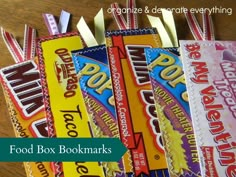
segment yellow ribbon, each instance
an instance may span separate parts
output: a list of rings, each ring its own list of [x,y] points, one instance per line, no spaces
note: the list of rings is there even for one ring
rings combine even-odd
[[[103,9],[101,8],[100,10],[94,18],[95,33],[95,37],[89,28],[83,17],[82,16],[77,24],[77,28],[80,33],[80,34],[84,41],[87,45],[89,47],[97,46],[98,45],[105,44],[105,29],[104,18]]]
[[[178,40],[177,36],[176,29],[172,12],[164,9],[161,9],[163,17],[164,25],[163,24],[159,17],[155,17],[150,15],[147,15],[148,18],[151,25],[151,26],[156,28],[160,36],[162,43],[162,47],[178,47]]]

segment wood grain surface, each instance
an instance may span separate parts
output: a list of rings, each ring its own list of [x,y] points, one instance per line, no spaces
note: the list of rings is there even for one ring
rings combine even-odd
[[[6,30],[12,33],[17,39],[22,46],[24,31],[24,24],[27,24],[37,29],[37,36],[40,37],[49,35],[42,17],[42,13],[52,13],[58,18],[62,9],[63,9],[73,14],[70,22],[69,31],[76,31],[76,25],[81,16],[83,16],[93,31],[93,18],[100,9],[100,8],[104,8],[106,27],[108,29],[118,29],[111,15],[107,11],[113,1],[114,0],[65,0],[61,1],[39,0],[0,0],[0,25]],[[215,30],[215,35],[217,40],[236,40],[236,25],[235,21],[236,17],[236,4],[235,0],[188,0],[137,0],[137,7],[144,9],[147,7],[150,9],[155,8],[179,8],[183,7],[188,8],[199,8],[203,7],[214,8],[226,8],[227,12],[220,12],[219,10],[213,14],[213,19]],[[13,127],[12,127],[7,110],[3,94],[2,87],[0,90],[0,137],[14,137]],[[8,163],[4,162],[0,162],[0,177],[25,177],[26,175],[24,170],[23,163],[15,162]],[[178,12],[174,14],[176,23],[178,38],[181,39],[193,39],[183,14]],[[0,38],[0,68],[14,64],[14,62],[1,37]],[[144,12],[138,15],[139,23],[140,28],[150,26],[147,20],[146,13]],[[116,1],[121,4],[122,7],[125,7],[125,0]],[[150,13],[148,14],[161,17],[161,14],[155,13]],[[201,21],[201,15],[197,14],[198,19]]]

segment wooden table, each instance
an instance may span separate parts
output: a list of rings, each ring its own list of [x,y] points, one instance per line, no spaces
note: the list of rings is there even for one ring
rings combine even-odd
[[[71,13],[72,15],[69,31],[76,31],[76,25],[81,16],[83,16],[93,30],[93,18],[99,10],[100,8],[104,8],[106,25],[107,29],[118,29],[111,15],[107,11],[113,1],[114,0],[100,0],[96,1],[90,0],[66,0],[62,1],[34,0],[0,0],[0,25],[6,30],[12,33],[17,39],[22,46],[23,41],[24,29],[24,24],[27,24],[37,29],[38,35],[39,37],[48,35],[49,34],[47,30],[42,17],[42,13],[51,13],[58,17],[62,9],[63,9]],[[162,7],[163,8],[176,8],[177,13],[174,13],[176,22],[177,31],[179,39],[193,39],[183,14],[178,12],[181,7],[192,8],[198,8],[202,7],[215,8],[215,11],[213,18],[215,30],[215,35],[217,40],[236,40],[236,32],[235,34],[236,25],[235,21],[236,17],[236,3],[232,0],[226,0],[222,1],[216,0],[194,0],[190,1],[174,0],[137,0],[137,6],[144,10],[146,6],[150,9]],[[1,117],[0,122],[0,137],[14,137],[13,128],[10,121],[5,102],[2,89],[0,89],[0,113]],[[8,163],[2,162],[0,165],[0,177],[25,177],[26,175],[22,163],[13,163],[15,162]],[[0,67],[3,67],[15,64],[2,39],[0,39],[0,51],[1,55],[0,63]],[[139,21],[139,27],[150,27],[146,17],[146,13],[144,12],[138,15]],[[124,6],[125,6],[125,0],[118,2]],[[156,13],[151,15],[160,16],[161,14]],[[201,19],[199,14],[197,14],[198,19]],[[224,12],[222,8],[227,8]]]

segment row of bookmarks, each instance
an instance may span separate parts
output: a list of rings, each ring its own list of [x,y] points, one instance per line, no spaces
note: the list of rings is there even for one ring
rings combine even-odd
[[[148,16],[152,28],[138,29],[137,15],[131,11],[125,17],[117,11],[119,4],[112,4],[114,18],[120,30],[112,31],[105,30],[102,9],[95,18],[95,38],[82,17],[77,25],[78,32],[67,32],[70,14],[62,10],[59,25],[52,14],[42,14],[51,36],[36,38],[36,30],[26,25],[25,28],[24,45],[22,49],[12,34],[1,28],[2,36],[16,63],[10,66],[1,68],[1,82],[16,136],[24,138],[33,137],[69,137],[73,138],[82,137],[90,138],[95,137],[118,137],[128,150],[118,162],[24,162],[26,172],[28,177],[72,177],[80,176],[97,177],[168,177],[192,177],[196,176],[217,177],[236,177],[236,46],[236,42],[230,41],[214,41],[213,25],[210,17],[207,12],[202,14],[203,24],[201,28],[193,13],[187,12],[185,14],[189,27],[196,40],[182,40],[178,41],[172,12],[162,9],[164,25],[158,17]],[[127,0],[127,9],[135,8],[135,0]]]

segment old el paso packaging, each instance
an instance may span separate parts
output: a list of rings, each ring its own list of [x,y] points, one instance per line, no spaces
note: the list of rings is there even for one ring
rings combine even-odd
[[[222,176],[232,177],[236,177],[236,98],[236,42],[224,41],[180,41],[181,47],[181,51],[184,67],[184,71],[186,75],[186,81],[189,98],[191,115],[193,120],[194,129],[196,132],[197,145],[199,149],[199,154],[201,166],[201,171],[203,176],[224,177]]]
[[[8,107],[9,112],[11,121],[13,125],[16,137],[26,138],[31,137],[40,138],[44,137],[48,137],[47,125],[47,121],[45,117],[45,112],[44,108],[43,99],[42,89],[38,67],[36,61],[32,60],[20,63],[0,69],[0,73],[1,77],[1,82]],[[24,162],[25,167],[27,176],[37,176],[42,177],[47,176],[53,177],[54,175],[49,162]]]
[[[145,49],[145,53],[147,61],[150,78],[152,84],[153,92],[156,104],[157,112],[164,142],[166,155],[170,176],[193,176],[197,177],[201,175],[198,154],[192,122],[190,115],[190,111],[189,106],[187,93],[186,89],[185,78],[182,67],[182,64],[179,58],[179,53],[177,48],[170,48],[166,49],[156,48],[151,49]]]
[[[44,97],[46,111],[49,124],[49,133],[57,137],[67,137],[71,138],[82,137],[92,137],[88,123],[90,122],[80,88],[74,66],[71,54],[71,51],[78,49],[83,48],[83,44],[79,35],[76,33],[71,33],[43,38],[40,38],[37,44],[37,48],[39,57],[39,63]],[[85,176],[92,176],[97,177],[104,176],[103,168],[99,162],[62,162],[64,177]],[[61,169],[56,162],[59,173]]]
[[[75,65],[76,73],[78,74],[79,82],[89,114],[90,114],[94,124],[93,125],[94,137],[113,137],[120,138],[117,120],[115,115],[114,98],[112,91],[112,86],[111,82],[110,73],[107,61],[107,54],[105,45],[100,45],[102,46],[91,47],[75,51],[72,51],[73,60]],[[108,162],[107,165],[108,169],[106,169],[107,176],[121,176],[119,177],[125,176],[124,168],[122,159],[118,162]],[[128,162],[126,166],[131,166]]]
[[[157,34],[156,29],[138,29],[136,30],[110,31],[106,32],[107,49],[110,68],[117,115],[120,132],[121,140],[131,153],[131,159],[133,162],[135,176],[145,175],[146,176],[168,176],[167,165],[158,121],[155,110],[155,107],[151,85],[147,68],[146,59],[144,53],[144,48],[160,47],[161,46],[158,34]],[[132,171],[130,173],[132,176]]]

